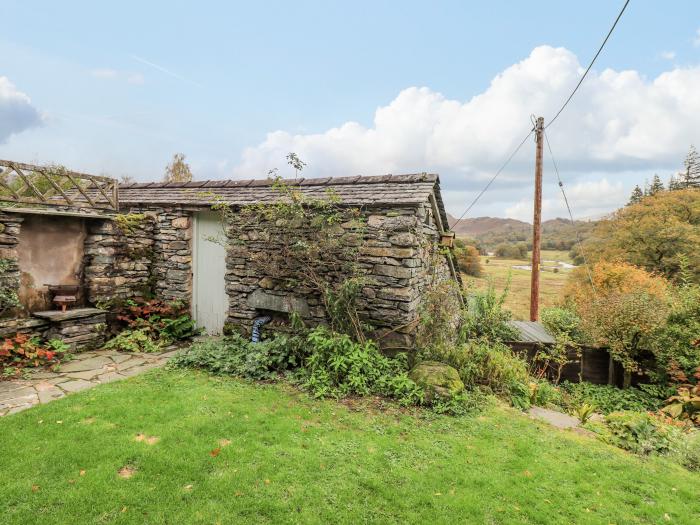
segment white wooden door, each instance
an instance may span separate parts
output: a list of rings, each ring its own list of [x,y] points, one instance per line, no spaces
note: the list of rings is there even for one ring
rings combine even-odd
[[[218,335],[222,333],[229,309],[228,297],[225,290],[225,273],[226,269],[225,254],[225,249],[222,243],[224,237],[220,214],[213,212],[199,212],[194,216],[193,299],[193,315],[198,327],[204,328],[209,335]],[[211,239],[218,239],[217,243]]]

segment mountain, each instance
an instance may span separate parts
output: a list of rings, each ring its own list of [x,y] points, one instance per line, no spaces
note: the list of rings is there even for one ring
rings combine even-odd
[[[511,231],[516,232],[526,232],[532,230],[532,225],[528,223],[518,220],[509,218],[483,217],[467,218],[463,219],[457,224],[456,228],[452,228],[458,236],[467,237],[476,237],[488,233],[507,232]],[[454,225],[458,219],[448,214],[448,221],[450,225]]]
[[[475,239],[482,249],[493,249],[497,244],[525,242],[531,245],[532,231],[532,224],[523,221],[507,218],[479,217],[463,219],[453,229],[458,237]],[[561,218],[556,218],[542,222],[542,245],[544,249],[561,250],[570,250],[575,243],[577,234],[583,241],[589,234],[597,222],[577,220],[573,226],[570,220]],[[454,225],[458,220],[448,214],[449,224]]]

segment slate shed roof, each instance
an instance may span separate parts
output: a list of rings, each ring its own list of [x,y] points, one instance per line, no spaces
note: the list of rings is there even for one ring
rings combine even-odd
[[[514,321],[509,321],[509,325],[515,329],[518,333],[517,342],[527,342],[547,344],[553,344],[557,341],[547,332],[542,324],[538,322],[526,321]]]
[[[430,194],[434,193],[443,223],[447,229],[448,223],[440,191],[438,174],[421,174],[311,178],[285,179],[284,183],[293,187],[312,198],[323,198],[329,189],[333,190],[343,204],[350,206],[369,206],[384,205],[391,206],[414,205],[427,202]],[[273,179],[250,180],[217,180],[195,181],[183,183],[167,183],[157,182],[120,184],[119,189],[119,201],[124,204],[142,204],[204,206],[212,205],[214,194],[217,200],[233,206],[238,206],[276,201],[280,195],[279,191],[272,187]]]

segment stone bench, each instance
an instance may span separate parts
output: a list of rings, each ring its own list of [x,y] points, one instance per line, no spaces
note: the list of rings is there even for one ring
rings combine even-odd
[[[65,311],[49,311],[35,312],[31,314],[36,318],[48,322],[48,327],[43,335],[47,339],[57,338],[69,345],[73,351],[97,348],[103,345],[105,341],[106,321],[106,311],[96,308],[78,308]]]

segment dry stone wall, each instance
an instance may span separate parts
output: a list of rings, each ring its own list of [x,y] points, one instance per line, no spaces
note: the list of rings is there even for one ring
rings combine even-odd
[[[13,294],[18,294],[20,287],[20,272],[18,264],[18,257],[17,248],[22,219],[19,215],[0,212],[0,259],[3,263],[1,267],[5,269],[0,274],[0,293]],[[12,310],[8,309],[4,314],[8,316],[12,314]],[[0,317],[4,312],[0,311]],[[6,324],[0,320],[0,324]]]
[[[128,228],[120,227],[120,221],[104,221],[91,225],[85,247],[86,256],[85,273],[90,302],[97,303],[118,299],[152,297],[168,300],[182,300],[189,303],[191,299],[191,267],[192,259],[191,236],[191,213],[178,208],[148,208],[134,207],[122,213],[129,219],[122,221],[132,226]]]
[[[412,207],[391,207],[367,209],[362,211],[365,221],[361,240],[354,234],[356,223],[349,221],[341,225],[344,231],[338,232],[339,237],[358,250],[357,265],[366,282],[358,302],[360,317],[377,329],[375,334],[384,349],[407,349],[413,347],[413,334],[422,292],[435,280],[450,278],[445,254],[440,251],[438,229],[428,203]],[[260,271],[264,267],[256,262],[278,252],[282,246],[275,228],[258,223],[251,223],[239,214],[234,214],[228,231],[229,245],[227,261],[226,288],[230,301],[229,322],[247,327],[262,313],[295,311],[312,324],[325,322],[325,312],[320,297],[312,288],[301,283],[293,290],[288,289],[273,272]]]

